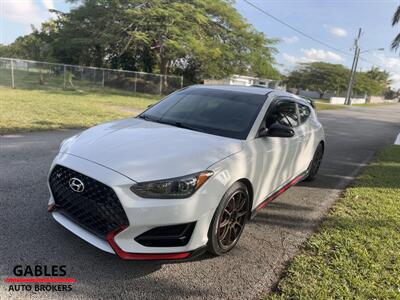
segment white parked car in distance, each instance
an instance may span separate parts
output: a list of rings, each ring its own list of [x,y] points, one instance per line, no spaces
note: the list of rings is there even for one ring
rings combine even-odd
[[[216,255],[221,255],[229,251],[237,244],[246,223],[263,207],[291,186],[302,180],[311,180],[315,178],[323,155],[325,145],[323,129],[311,105],[306,100],[288,93],[257,87],[221,86],[192,86],[173,93],[145,111],[137,117],[102,124],[84,131],[64,141],[50,169],[49,178],[50,197],[49,210],[59,223],[86,241],[105,251],[117,254],[120,258],[138,260],[179,260],[191,258],[207,250]]]

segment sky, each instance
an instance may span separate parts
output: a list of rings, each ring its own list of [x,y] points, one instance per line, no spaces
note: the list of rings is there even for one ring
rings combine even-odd
[[[363,58],[370,62],[360,60],[358,70],[366,71],[375,65],[390,72],[394,88],[400,88],[400,53],[395,53],[390,50],[390,44],[393,39],[400,31],[400,25],[392,29],[391,22],[393,14],[400,2],[399,0],[248,0],[274,16],[309,35],[341,51],[336,51],[309,39],[272,19],[248,4],[243,0],[236,0],[235,7],[256,29],[263,32],[269,38],[276,38],[280,41],[276,46],[279,52],[276,56],[279,70],[283,73],[287,73],[295,67],[300,62],[323,61],[333,63],[340,63],[350,67],[352,62],[354,39],[360,26],[363,31],[360,43]],[[31,30],[31,24],[37,26],[52,16],[47,10],[54,8],[66,12],[72,6],[64,0],[0,0],[0,43],[8,44],[14,41],[17,36],[28,34]],[[385,51],[376,51],[380,48],[385,48]]]

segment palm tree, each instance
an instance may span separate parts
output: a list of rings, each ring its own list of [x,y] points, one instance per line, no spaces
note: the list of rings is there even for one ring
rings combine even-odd
[[[389,79],[390,75],[389,73],[385,71],[381,71],[378,67],[373,67],[368,71],[366,73],[367,77],[376,82],[380,84],[385,87],[385,88],[391,84],[391,80]]]
[[[400,22],[400,6],[399,6],[396,11],[393,17],[392,22],[392,26],[394,26]],[[391,47],[395,51],[399,49],[400,45],[400,33],[399,33],[392,42]]]

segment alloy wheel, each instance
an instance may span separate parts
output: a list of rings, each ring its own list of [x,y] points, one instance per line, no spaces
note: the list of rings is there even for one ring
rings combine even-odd
[[[245,223],[248,210],[249,201],[248,196],[245,192],[239,190],[234,193],[227,202],[226,206],[222,212],[219,220],[217,232],[218,244],[222,249],[227,250],[231,248],[235,245],[239,238],[243,230]]]

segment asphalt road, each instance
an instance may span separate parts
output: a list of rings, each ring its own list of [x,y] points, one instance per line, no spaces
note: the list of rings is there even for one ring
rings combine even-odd
[[[213,298],[236,299],[255,298],[271,289],[277,281],[286,264],[298,251],[299,247],[316,227],[324,214],[331,206],[341,191],[354,177],[378,149],[387,144],[391,144],[400,130],[400,104],[369,108],[354,108],[346,110],[335,110],[318,113],[327,133],[327,147],[319,178],[314,183],[301,183],[287,192],[268,206],[248,225],[237,247],[226,256],[215,258],[207,256],[192,262],[171,264],[145,263],[119,260],[116,256],[102,252],[83,241],[57,224],[46,211],[49,196],[46,184],[46,177],[52,158],[57,154],[59,142],[77,131],[46,132],[0,137],[0,277],[12,276],[14,265],[67,265],[68,277],[75,277],[78,281],[70,292],[8,292],[8,283],[0,287],[0,298],[16,298],[31,297],[40,299],[47,298],[70,297],[84,299],[117,298],[150,298],[154,299],[171,298]]]

